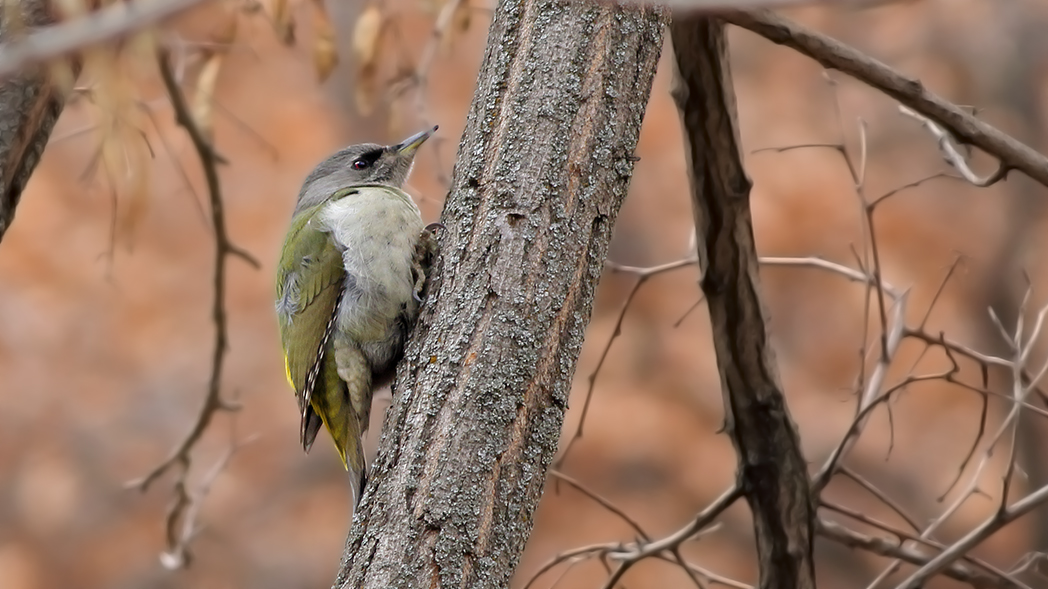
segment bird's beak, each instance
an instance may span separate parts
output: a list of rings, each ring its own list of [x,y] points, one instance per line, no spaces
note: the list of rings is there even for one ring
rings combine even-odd
[[[411,155],[430,137],[437,131],[438,126],[434,125],[432,128],[413,135],[397,145],[392,146],[392,151],[402,156]]]

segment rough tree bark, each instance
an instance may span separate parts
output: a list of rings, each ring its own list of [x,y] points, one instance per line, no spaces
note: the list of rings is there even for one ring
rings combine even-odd
[[[723,22],[698,15],[675,15],[671,30],[676,66],[673,94],[681,115],[696,227],[698,257],[703,273],[701,284],[708,306],[725,404],[725,428],[735,447],[738,461],[737,484],[747,500],[753,514],[762,589],[815,589],[813,549],[815,511],[807,470],[796,428],[789,414],[766,329],[759,285],[759,271],[749,207],[750,182],[740,156],[735,100]]]
[[[56,85],[46,69],[40,66],[33,66],[0,82],[0,241],[10,225],[22,193],[41,156],[53,128],[65,104],[65,91]],[[54,20],[49,0],[21,0],[13,10],[8,1],[0,2],[0,43],[6,43],[25,29],[52,24]],[[21,22],[12,22],[11,15],[19,15]],[[80,65],[73,61],[74,77]]]
[[[506,587],[529,534],[548,466],[556,451],[571,382],[615,220],[631,179],[634,151],[660,51],[666,18],[663,9],[556,0],[501,0],[495,10],[484,59],[443,215],[442,258],[414,337],[399,368],[394,395],[370,483],[356,515],[335,585],[340,588]]]

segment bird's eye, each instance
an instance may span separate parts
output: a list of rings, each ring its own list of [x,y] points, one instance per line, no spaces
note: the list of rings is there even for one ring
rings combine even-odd
[[[358,159],[353,161],[351,165],[352,165],[354,169],[359,170],[363,170],[369,167],[369,162],[364,159]]]

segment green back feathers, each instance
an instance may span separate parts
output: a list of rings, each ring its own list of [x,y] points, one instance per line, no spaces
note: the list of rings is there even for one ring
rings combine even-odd
[[[300,408],[304,413],[312,391],[307,389],[311,371],[318,370],[323,344],[334,317],[345,276],[341,253],[327,232],[321,230],[318,216],[323,204],[302,212],[295,217],[282,250],[277,275],[276,291],[278,320],[287,376],[299,399]]]

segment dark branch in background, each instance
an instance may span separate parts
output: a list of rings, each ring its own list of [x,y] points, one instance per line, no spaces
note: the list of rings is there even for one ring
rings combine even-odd
[[[55,124],[65,105],[66,90],[60,87],[52,72],[40,67],[22,69],[17,75],[0,79],[0,241],[10,226],[23,191],[43,152]],[[20,27],[34,28],[52,24],[55,20],[49,8],[50,0],[21,0],[14,9],[9,4],[10,0],[0,3],[0,48],[19,41],[12,40],[21,34]],[[70,60],[69,65],[73,79],[79,72],[80,60]],[[20,19],[20,22],[9,22],[11,17]]]
[[[904,324],[906,293],[885,282],[879,269],[872,216],[881,202],[943,174],[932,175],[902,185],[873,198],[867,198],[864,174],[868,149],[861,133],[858,162],[843,143],[803,144],[772,149],[779,152],[802,148],[829,148],[840,154],[851,176],[856,196],[860,199],[865,245],[870,251],[856,257],[860,270],[816,257],[760,257],[761,265],[824,270],[865,286],[878,300],[876,361],[870,376],[860,375],[855,396],[859,399],[853,422],[812,480],[812,492],[823,508],[845,515],[888,535],[867,535],[820,517],[816,533],[832,541],[894,559],[869,587],[875,587],[903,562],[920,566],[922,579],[937,573],[982,588],[1032,589],[1016,577],[1019,571],[1005,571],[966,553],[1007,524],[1048,501],[1048,492],[1043,487],[1008,507],[1002,500],[998,511],[963,539],[949,546],[933,539],[933,535],[968,499],[980,493],[979,485],[994,448],[1007,432],[1011,434],[1006,480],[1010,481],[1016,469],[1015,428],[1021,408],[1043,419],[1048,413],[1024,400],[1031,393],[1043,399],[1043,392],[1036,385],[1048,368],[1025,366],[1048,315],[1048,307],[1042,308],[1027,336],[1020,319],[1013,332],[998,326],[1008,339],[1012,360],[978,352],[945,337],[927,332],[927,320],[949,280],[955,275],[960,260],[949,266],[925,312],[915,327]],[[982,409],[975,438],[951,488],[959,484],[988,435],[988,400],[997,394],[987,389],[986,374],[990,366],[1009,368],[1015,383],[1025,383],[1006,398],[1012,409],[993,435],[963,489],[931,523],[922,526],[891,497],[843,463],[850,449],[862,434],[873,411],[888,404],[914,384],[939,380],[980,395]],[[564,572],[583,560],[595,558],[622,563],[618,569],[609,572],[609,581],[617,581],[629,566],[645,558],[655,558],[681,565],[689,574],[735,587],[741,584],[684,561],[679,554],[680,543],[711,531],[709,514],[718,514],[739,491],[735,486],[685,528],[663,538],[647,541],[643,536],[632,543],[613,542],[591,545],[559,554],[538,569],[528,585],[560,564],[567,564]],[[913,531],[902,530],[857,511],[818,497],[828,481],[838,473],[849,477],[906,522]],[[924,345],[905,378],[887,387],[887,375],[902,339],[912,339]],[[692,257],[644,269],[607,263],[608,270],[636,275],[639,281],[663,272],[696,265],[699,261]],[[912,375],[920,360],[933,348],[940,349],[952,367],[937,373]],[[965,383],[957,379],[961,358],[975,363],[984,377],[981,387]],[[621,519],[640,529],[640,524],[588,489],[581,491]],[[637,289],[636,284],[620,312],[619,325]],[[604,346],[606,350],[621,333],[617,328]],[[947,157],[952,166],[966,165],[963,161]],[[871,309],[867,304],[863,324],[869,323]],[[1001,496],[1008,497],[1007,485]]]
[[[844,507],[820,501],[824,507],[852,517],[885,533],[889,536],[864,534],[824,518],[818,520],[817,534],[836,543],[919,566],[929,564],[938,552],[946,551],[950,547],[926,537],[960,505],[954,501],[935,525],[920,530],[913,517],[905,513],[897,502],[855,472],[835,461],[836,467],[823,467],[813,483],[823,479],[823,472],[838,472],[855,481],[910,525],[914,532],[898,529]],[[710,531],[714,519],[739,496],[738,487],[732,487],[687,525],[664,538],[646,540],[643,535],[633,543],[611,542],[590,545],[560,553],[538,569],[526,586],[533,585],[538,578],[561,564],[572,565],[587,559],[600,558],[632,565],[644,558],[657,558],[670,561],[684,543]],[[954,367],[944,374],[910,376],[881,393],[881,386],[873,387],[870,392],[856,394],[871,396],[872,402],[857,407],[857,414],[839,446],[845,445],[860,435],[874,406],[885,403],[891,396],[900,394],[910,384],[925,380],[940,379],[982,395],[984,411],[976,444],[983,440],[986,402],[991,393],[955,380],[956,362]],[[965,563],[951,563],[937,573],[979,588],[1031,589],[1014,576],[977,558],[961,555]],[[824,271],[863,285],[882,289],[892,299],[902,294],[869,273],[816,257],[760,257],[761,265]],[[1007,365],[1007,360],[985,355],[925,331],[925,322],[936,298],[917,327],[902,326],[903,336],[925,344],[925,350],[935,347],[941,348],[948,359],[963,357],[975,362],[984,369],[988,365]],[[694,257],[647,268],[638,268],[608,263],[611,270],[642,276],[696,264]],[[640,523],[588,488],[574,487],[636,529],[641,527]],[[1048,500],[1045,492],[1038,492],[1018,504],[1023,510],[1012,509],[1007,517],[1014,519],[1029,511],[1037,502]],[[704,569],[699,574],[729,585],[732,581]],[[895,323],[882,323],[881,332],[894,332],[900,328]],[[1044,410],[1024,404],[1024,408],[1042,417],[1048,417]],[[963,498],[978,493],[976,486],[970,486],[962,492]],[[941,282],[938,292],[952,275],[954,265]],[[870,376],[870,381],[883,381],[883,376]],[[991,533],[1001,527],[999,521],[994,528],[985,528]],[[1025,383],[1034,380],[1035,375],[1024,376]],[[691,570],[696,569],[692,563],[684,563]],[[927,550],[922,551],[912,544],[923,546]]]
[[[34,31],[13,41],[4,41],[0,48],[0,80],[16,73],[27,67],[70,54],[96,44],[113,41],[134,33],[202,2],[202,0],[139,0],[128,2],[117,2],[90,14]],[[46,2],[33,2],[33,4],[46,4]]]
[[[750,182],[742,165],[738,141],[735,101],[723,23],[709,17],[675,15],[670,28],[675,58],[675,75],[672,93],[681,116],[695,222],[699,263],[703,273],[701,284],[709,311],[725,407],[725,430],[730,437],[737,453],[736,484],[753,512],[761,589],[814,589],[815,581],[813,550],[816,508],[796,427],[791,418],[778,378],[775,356],[768,339],[759,288],[759,274],[749,207]]]
[[[227,255],[239,256],[256,268],[261,266],[241,249],[234,245],[228,235],[217,167],[220,160],[213,147],[198,126],[172,69],[167,51],[159,48],[157,58],[158,66],[163,83],[171,102],[177,123],[185,129],[190,138],[205,175],[211,209],[211,218],[216,241],[213,278],[214,298],[211,315],[215,326],[215,338],[208,389],[203,405],[191,430],[166,460],[141,479],[129,484],[145,492],[154,481],[173,467],[179,467],[179,474],[175,484],[176,499],[169,511],[167,521],[168,550],[165,561],[180,566],[188,562],[187,535],[180,532],[185,526],[183,519],[196,512],[192,507],[194,497],[185,489],[191,462],[192,450],[204,433],[216,413],[235,410],[237,406],[221,397],[221,378],[224,359],[228,346],[228,328],[224,303],[226,282],[225,270]]]
[[[811,30],[766,10],[739,11],[731,10],[717,14],[725,21],[753,32],[775,43],[789,47],[817,61],[825,67],[838,70],[879,90],[939,125],[958,142],[975,146],[998,159],[1001,171],[993,175],[1003,177],[1011,169],[1019,170],[1048,188],[1048,158],[955,105],[927,90],[920,81],[906,76],[877,60],[828,36]]]

